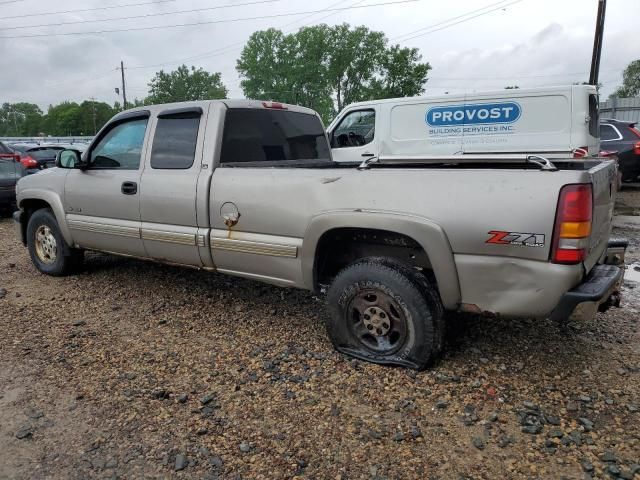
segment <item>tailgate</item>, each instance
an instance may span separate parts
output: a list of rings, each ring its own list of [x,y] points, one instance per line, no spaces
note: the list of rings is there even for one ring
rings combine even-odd
[[[600,259],[606,250],[612,226],[612,219],[617,188],[616,183],[617,168],[615,162],[605,161],[589,170],[593,191],[593,209],[592,232],[590,239],[589,249],[589,253],[584,263],[587,272],[591,270]]]

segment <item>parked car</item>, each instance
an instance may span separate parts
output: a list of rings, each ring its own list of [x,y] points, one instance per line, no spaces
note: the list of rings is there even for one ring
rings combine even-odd
[[[24,175],[24,170],[18,159],[17,155],[8,147],[0,141],[0,215],[15,207],[15,203],[16,197],[15,192],[17,180]]]
[[[310,109],[277,103],[242,100],[215,100],[143,107],[120,113],[104,126],[83,156],[73,149],[59,152],[58,168],[21,179],[18,185],[19,210],[14,214],[17,230],[37,269],[48,275],[63,275],[82,262],[83,250],[105,251],[239,276],[282,286],[327,292],[329,334],[337,350],[371,362],[424,368],[443,349],[444,310],[566,320],[570,316],[592,317],[597,309],[617,305],[626,243],[609,241],[615,190],[615,162],[598,159],[581,160],[515,156],[510,160],[449,158],[446,164],[411,157],[373,163],[366,159],[359,167],[332,162],[330,146],[319,116]]]
[[[35,173],[41,170],[55,166],[55,161],[57,153],[66,148],[64,145],[45,145],[23,144],[10,144],[11,148],[20,155],[20,161],[27,170],[28,175],[29,174]]]
[[[623,183],[637,180],[640,173],[640,131],[636,127],[636,123],[611,119],[602,119],[600,126],[601,149],[616,152]]]

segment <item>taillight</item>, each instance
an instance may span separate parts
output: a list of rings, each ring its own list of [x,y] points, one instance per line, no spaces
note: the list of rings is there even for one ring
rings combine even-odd
[[[28,156],[22,157],[20,161],[25,168],[38,168],[39,166],[38,162],[30,156],[26,155]]]
[[[635,136],[640,137],[640,130],[639,130],[634,127],[629,127],[629,129]]]
[[[640,155],[640,141],[634,145],[634,154],[639,155]]]
[[[269,102],[263,101],[265,102],[262,102],[263,107],[273,109],[286,110],[287,108],[284,104],[277,102]]]
[[[576,148],[573,152],[573,158],[583,158],[587,156],[588,154],[588,147],[584,146],[586,147],[582,147]]]
[[[567,185],[561,189],[556,215],[553,245],[551,259],[553,263],[568,264],[577,264],[582,262],[586,257],[588,249],[592,223],[593,197],[591,184],[576,184],[574,185]]]

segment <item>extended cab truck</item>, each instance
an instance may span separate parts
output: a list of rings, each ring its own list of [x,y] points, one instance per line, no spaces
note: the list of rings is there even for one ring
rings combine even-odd
[[[618,264],[623,262],[624,244],[608,244],[614,198],[615,163],[601,160],[547,162],[543,159],[511,158],[443,164],[415,159],[357,166],[333,163],[327,137],[317,114],[305,108],[259,101],[223,100],[143,107],[118,114],[100,131],[86,152],[62,151],[57,167],[20,180],[18,188],[19,211],[14,214],[20,236],[39,271],[53,275],[66,274],[82,261],[82,250],[103,251],[230,274],[283,286],[327,292],[329,334],[337,350],[369,361],[423,368],[442,349],[443,311],[489,312],[511,316],[568,318],[578,307],[585,311],[611,302],[622,273]]]

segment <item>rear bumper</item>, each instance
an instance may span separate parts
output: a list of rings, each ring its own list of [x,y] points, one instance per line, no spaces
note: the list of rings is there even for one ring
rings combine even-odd
[[[598,309],[605,310],[611,306],[619,306],[620,300],[620,287],[622,283],[624,272],[624,255],[628,242],[620,239],[611,239],[609,243],[603,264],[596,265],[582,283],[563,295],[558,304],[551,314],[549,319],[556,320],[565,320],[570,319],[585,320],[593,317]]]

